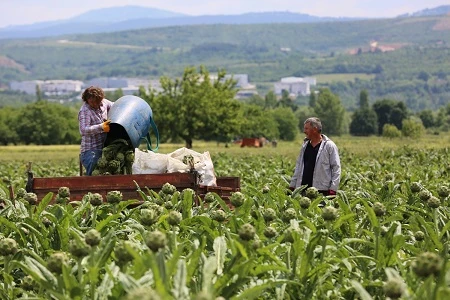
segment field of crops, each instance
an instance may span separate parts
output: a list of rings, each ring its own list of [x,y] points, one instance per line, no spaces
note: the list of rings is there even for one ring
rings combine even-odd
[[[231,200],[235,207],[232,211],[221,198],[214,194],[208,194],[201,206],[194,205],[196,199],[192,190],[175,191],[169,183],[165,185],[162,192],[156,193],[141,187],[141,198],[120,202],[120,193],[110,193],[103,201],[94,193],[87,193],[82,201],[70,205],[70,191],[61,187],[56,202],[50,204],[51,194],[39,199],[23,191],[26,183],[25,163],[33,160],[33,170],[38,177],[78,175],[77,147],[0,147],[0,196],[2,200],[0,214],[0,299],[387,299],[447,299],[450,294],[449,242],[450,238],[450,140],[446,137],[430,136],[421,141],[344,138],[334,139],[341,151],[342,170],[341,189],[335,199],[318,196],[312,191],[302,198],[298,190],[290,193],[287,188],[301,142],[279,144],[278,148],[242,149],[237,144],[226,148],[222,145],[194,143],[194,151],[210,150],[217,176],[241,176],[241,192],[232,194]],[[167,153],[181,145],[162,145],[160,152]],[[10,200],[10,185],[15,190],[15,199]],[[133,205],[139,200],[144,200],[143,205]],[[327,202],[325,207],[318,206],[321,201]]]

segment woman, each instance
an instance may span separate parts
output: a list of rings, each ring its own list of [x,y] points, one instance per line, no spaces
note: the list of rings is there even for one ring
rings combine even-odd
[[[101,88],[91,86],[84,91],[82,95],[82,99],[84,102],[78,114],[79,128],[82,139],[81,138],[80,160],[86,171],[85,174],[89,176],[91,175],[98,160],[102,155],[103,144],[110,129],[109,124],[111,121],[107,119],[107,114],[114,103],[104,98],[104,93]]]

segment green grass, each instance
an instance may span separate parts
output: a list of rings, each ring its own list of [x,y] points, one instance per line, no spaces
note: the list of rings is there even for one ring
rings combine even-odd
[[[438,135],[427,134],[419,139],[413,139],[403,138],[391,139],[380,137],[357,137],[349,136],[331,137],[337,145],[340,151],[364,157],[371,156],[386,150],[395,150],[403,147],[407,147],[419,149],[435,149],[448,148],[450,145],[450,133],[442,133]],[[79,145],[54,145],[50,146],[24,145],[19,146],[0,146],[0,162],[38,162],[42,161],[59,162],[74,160],[78,161],[79,153]],[[296,159],[302,142],[303,134],[301,137],[292,142],[280,141],[275,149],[269,145],[261,148],[251,148],[247,147],[241,148],[239,144],[229,144],[227,148],[224,143],[194,141],[192,150],[199,152],[209,151],[212,157],[220,153],[226,153],[232,156],[238,157],[251,156],[253,155],[270,157],[281,156],[294,160]],[[185,146],[182,144],[162,143],[157,152],[166,154]]]
[[[342,81],[345,82],[349,81],[353,81],[357,78],[361,80],[370,80],[372,79],[376,76],[372,74],[354,73],[351,73],[347,74],[317,74],[311,77],[315,77],[317,81],[317,84],[323,84]]]

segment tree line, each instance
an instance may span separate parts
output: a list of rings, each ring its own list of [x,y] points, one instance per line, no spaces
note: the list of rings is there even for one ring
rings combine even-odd
[[[275,139],[293,141],[303,129],[303,122],[307,117],[316,116],[322,120],[325,133],[331,136],[349,133],[358,136],[381,135],[392,137],[403,135],[413,137],[420,135],[427,128],[436,132],[450,129],[450,104],[436,111],[424,110],[417,113],[410,112],[402,101],[387,99],[375,100],[371,106],[367,90],[360,91],[356,110],[352,112],[346,111],[339,96],[325,87],[311,92],[308,105],[298,105],[285,90],[279,100],[272,90],[263,97],[256,95],[244,101],[235,100],[236,91],[234,79],[225,79],[225,70],[219,71],[217,80],[210,80],[210,75],[207,69],[202,66],[198,68],[192,67],[186,68],[182,77],[177,79],[161,77],[162,92],[157,93],[152,90],[140,89],[138,96],[148,102],[152,109],[154,119],[160,134],[161,142],[183,142],[191,149],[194,140],[218,141],[227,143],[235,139],[245,137],[264,137],[270,140]],[[40,145],[63,144],[76,144],[80,142],[77,114],[80,106],[70,107],[40,99],[23,107],[0,107],[0,144],[35,144]],[[114,101],[123,95],[120,90],[113,94],[108,94],[107,98]]]

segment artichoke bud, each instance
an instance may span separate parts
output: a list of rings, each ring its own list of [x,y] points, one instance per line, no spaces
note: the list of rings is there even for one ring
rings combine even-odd
[[[13,255],[18,252],[18,247],[17,243],[14,239],[10,238],[5,238],[0,240],[0,255],[2,256],[6,256]]]
[[[211,212],[211,218],[216,221],[221,222],[225,221],[227,216],[225,211],[219,209]]]
[[[135,158],[135,156],[134,151],[127,151],[125,157],[126,162],[131,163],[133,163]]]
[[[243,224],[238,231],[239,236],[242,240],[246,240],[246,241],[254,239],[256,232],[255,228],[250,224],[248,223],[244,224]]]
[[[109,191],[106,196],[107,202],[111,204],[115,204],[118,203],[123,200],[123,196],[121,191],[116,190],[114,191]]]
[[[310,207],[311,203],[311,202],[310,198],[306,197],[301,197],[299,200],[299,205],[304,209],[306,209]]]
[[[57,274],[61,274],[63,265],[67,264],[69,260],[65,252],[55,252],[48,258],[47,263],[47,268],[52,272]]]
[[[422,189],[419,193],[419,197],[421,200],[426,201],[432,196],[431,192],[430,192],[426,189]]]
[[[385,226],[381,226],[380,228],[380,232],[381,236],[384,236],[388,233],[389,229],[389,228]]]
[[[410,186],[410,188],[411,192],[416,193],[420,192],[423,188],[423,186],[418,182],[412,182]]]
[[[275,220],[277,216],[275,210],[272,208],[268,208],[263,211],[263,217],[266,222],[269,222]]]
[[[43,223],[46,228],[47,226],[47,228],[51,226],[53,222],[48,219],[47,217],[43,217],[42,219],[42,223]]]
[[[123,153],[119,152],[119,154],[118,152],[115,158],[115,160],[120,161],[118,162],[123,163],[125,160],[125,155]]]
[[[427,205],[431,208],[438,208],[441,204],[441,203],[440,199],[434,196],[431,196],[427,201]]]
[[[239,192],[235,192],[231,194],[230,201],[233,206],[238,207],[242,206],[245,200],[245,195],[243,193]]]
[[[129,253],[126,247],[127,244],[129,247],[133,247],[133,243],[129,241],[122,241],[117,244],[114,250],[114,253],[118,261],[122,263],[125,263],[133,260],[133,256]]]
[[[269,186],[265,185],[262,189],[262,193],[267,194],[265,193],[269,193],[270,189]]]
[[[141,209],[140,214],[141,223],[144,225],[148,225],[147,226],[155,224],[158,220],[158,214],[152,209]]]
[[[182,219],[182,214],[180,212],[176,211],[170,211],[170,212],[167,219],[168,223],[173,226],[179,225]]]
[[[401,297],[405,290],[405,285],[401,279],[397,278],[391,278],[384,284],[383,289],[387,297],[391,298],[392,299],[397,299]]]
[[[386,209],[384,205],[383,204],[379,202],[375,202],[373,206],[373,209],[377,217],[378,216],[382,216],[386,213]]]
[[[164,203],[164,207],[169,210],[173,208],[174,206],[171,200],[169,200]]]
[[[268,238],[272,238],[277,236],[277,234],[278,234],[276,229],[272,227],[266,227],[264,231],[264,236],[266,236]]]
[[[450,192],[450,188],[446,186],[440,186],[439,188],[438,186],[437,192],[440,197],[445,198],[448,196],[449,196]]]
[[[128,294],[124,299],[127,300],[134,300],[138,299],[147,300],[160,300],[162,299],[155,290],[154,291],[151,287],[145,286],[141,286],[139,287],[134,289],[130,292]]]
[[[425,239],[425,235],[424,232],[420,231],[418,231],[414,233],[414,236],[417,241],[423,241]]]
[[[87,256],[90,252],[90,246],[83,240],[80,241],[76,240],[71,240],[69,243],[69,251],[73,256],[77,258],[81,258]]]
[[[319,192],[318,192],[317,188],[313,187],[308,187],[306,190],[306,194],[304,195],[310,199],[314,199],[318,197],[319,196]]]
[[[163,185],[161,189],[162,192],[167,195],[171,195],[176,191],[176,187],[173,185],[167,182],[164,184]]]
[[[442,266],[442,258],[437,254],[433,252],[424,252],[418,256],[412,264],[412,269],[418,276],[426,278],[431,275],[437,276],[441,270]]]
[[[103,202],[103,196],[101,194],[97,193],[92,193],[94,194],[91,194],[90,200],[90,204],[94,206],[98,206],[102,204]]]
[[[324,207],[322,212],[322,216],[325,221],[332,221],[337,219],[338,215],[338,210],[332,206],[328,206]]]
[[[215,200],[215,196],[213,192],[207,192],[205,196],[204,197],[204,201],[207,203],[211,203]]]
[[[289,222],[291,219],[295,219],[297,216],[296,212],[294,208],[290,208],[286,209],[286,210],[283,215],[283,219],[285,222]]]
[[[96,246],[100,243],[101,239],[101,234],[95,229],[91,229],[85,233],[85,241],[88,245],[92,246]]]
[[[61,197],[70,197],[70,189],[67,187],[60,187],[58,190],[58,195]]]
[[[160,231],[155,231],[147,233],[144,239],[146,244],[153,252],[157,252],[160,249],[165,247],[167,243],[167,241],[166,234]]]
[[[34,193],[29,192],[31,193],[26,193],[23,198],[26,201],[31,205],[36,205],[36,204],[38,200],[37,195]]]

